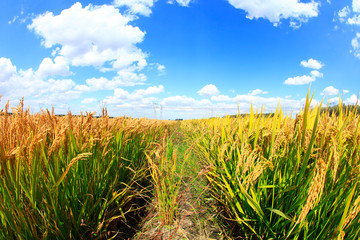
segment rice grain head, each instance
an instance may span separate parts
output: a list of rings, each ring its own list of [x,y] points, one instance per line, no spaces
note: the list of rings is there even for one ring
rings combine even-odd
[[[325,183],[326,171],[326,163],[322,160],[321,160],[316,163],[316,167],[313,178],[308,191],[308,194],[305,206],[303,207],[296,224],[303,222],[307,215],[310,210],[315,206],[317,202],[321,197],[322,191]]]
[[[356,218],[360,211],[360,196],[358,196],[354,203],[353,207],[349,214],[346,218],[344,222],[344,229],[346,229],[355,218]]]

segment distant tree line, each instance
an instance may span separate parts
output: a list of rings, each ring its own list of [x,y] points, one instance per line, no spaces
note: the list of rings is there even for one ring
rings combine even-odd
[[[323,107],[322,106],[321,112],[323,112],[327,110],[330,114],[334,114],[333,113],[338,116],[340,107],[339,105],[333,105],[335,106]],[[349,111],[353,111],[355,109],[358,114],[360,114],[360,106],[358,105],[348,105],[342,104],[342,111],[344,112]]]
[[[326,111],[330,113],[331,116],[334,112],[335,116],[339,114],[339,105],[333,105],[335,106],[323,107],[321,109],[321,113],[322,113]],[[344,112],[356,109],[356,111],[359,115],[360,113],[360,106],[358,105],[350,105],[342,104],[342,111]],[[235,118],[239,116],[239,115],[243,117],[247,116],[250,114],[248,113],[244,114],[229,115],[230,117]],[[275,114],[273,113],[264,113],[263,116],[267,117],[271,117]]]

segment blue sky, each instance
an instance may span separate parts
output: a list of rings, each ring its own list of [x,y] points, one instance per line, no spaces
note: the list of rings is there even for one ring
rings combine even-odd
[[[75,115],[81,111],[98,112],[105,105],[110,115],[169,119],[182,118],[198,118],[237,113],[238,109],[242,112],[248,112],[251,104],[258,108],[265,105],[267,111],[273,111],[279,101],[286,110],[297,112],[303,104],[309,85],[314,93],[315,103],[324,99],[336,105],[340,94],[346,104],[355,104],[360,90],[360,0],[335,1],[323,0],[259,0],[255,1],[241,0],[163,0],[51,1],[8,0],[0,2],[0,79],[1,109],[9,99],[10,106],[16,106],[22,96],[33,113],[54,106],[56,113],[65,113],[70,109]]]

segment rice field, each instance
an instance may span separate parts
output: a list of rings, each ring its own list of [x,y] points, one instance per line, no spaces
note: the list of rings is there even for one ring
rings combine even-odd
[[[0,137],[0,239],[106,239],[115,237],[126,239],[128,230],[126,226],[127,215],[136,210],[137,205],[133,204],[134,200],[142,196],[148,184],[146,152],[155,147],[154,143],[159,142],[166,132],[167,124],[145,119],[116,118],[111,120],[104,110],[102,118],[94,118],[92,112],[74,118],[70,113],[64,117],[55,116],[53,112],[47,111],[32,115],[23,106],[21,101],[19,105],[9,116],[8,104],[0,117],[1,132]]]
[[[95,118],[92,112],[73,117],[70,112],[64,117],[55,116],[53,111],[46,110],[36,114],[30,114],[21,101],[17,108],[9,109],[8,105],[0,111],[0,239],[320,239],[360,239],[360,171],[359,156],[360,140],[359,117],[355,108],[341,108],[331,112],[321,105],[312,107],[309,92],[305,106],[297,116],[286,115],[279,106],[273,115],[264,115],[264,109],[255,112],[251,107],[250,114],[179,122],[129,118],[125,117],[109,118],[104,108],[101,118]]]
[[[310,107],[311,99],[308,94],[304,109],[293,119],[285,115],[279,106],[273,116],[266,117],[261,113],[255,113],[251,110],[250,115],[245,117],[201,120],[189,121],[184,128],[188,130],[190,136],[196,143],[195,151],[206,167],[204,172],[211,185],[211,194],[218,202],[222,210],[222,216],[236,225],[233,235],[247,239],[358,239],[360,235],[360,195],[359,134],[359,118],[355,108],[344,112],[339,107],[339,115],[330,114],[326,111],[321,112],[321,106]]]

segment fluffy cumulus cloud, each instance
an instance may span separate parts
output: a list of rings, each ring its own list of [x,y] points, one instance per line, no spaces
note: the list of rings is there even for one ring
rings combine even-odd
[[[359,32],[357,33],[356,34],[355,38],[353,38],[351,42],[352,48],[351,52],[355,55],[354,56],[360,59],[360,43],[359,45],[360,38],[360,34]]]
[[[162,85],[158,85],[160,86],[155,86],[149,87],[146,89],[140,89],[136,91],[135,90],[135,95],[140,96],[147,96],[152,95],[159,94],[163,92],[164,92],[164,86]]]
[[[350,18],[348,18],[347,23],[351,25],[360,25],[360,15],[355,15]]]
[[[301,76],[291,77],[286,80],[285,80],[284,84],[289,85],[303,85],[308,84],[316,80],[316,78],[312,76],[306,75]]]
[[[323,76],[324,75],[320,72],[315,70],[313,71],[311,71],[310,75],[297,76],[292,78],[288,78],[284,83],[287,85],[303,85],[308,84],[314,81],[318,78],[322,78]]]
[[[315,78],[322,78],[323,77],[323,73],[320,72],[316,70],[314,70],[310,72],[310,76],[314,77]]]
[[[211,107],[212,104],[211,103],[208,99],[199,100],[195,100],[194,98],[186,96],[172,96],[164,99],[161,103],[162,105],[174,108],[175,109],[184,109],[193,110],[197,108],[204,108]]]
[[[223,95],[220,95],[216,96],[212,96],[211,99],[212,101],[219,102],[226,102],[230,101],[231,98],[229,96]]]
[[[326,87],[322,92],[321,95],[328,96],[337,95],[339,92],[340,91],[332,86],[330,86]]]
[[[53,60],[49,58],[44,58],[39,67],[37,73],[41,78],[45,78],[49,76],[67,76],[71,74],[70,70],[69,69],[69,65],[65,58],[61,56],[58,56]]]
[[[346,24],[356,26],[360,26],[360,0],[353,0],[352,3],[352,12],[349,6],[346,6],[338,12],[338,18],[341,23],[347,22],[346,23]],[[351,44],[352,49],[349,51],[354,54],[355,57],[360,58],[360,52],[359,45],[360,33],[356,33],[355,37],[352,39]]]
[[[68,9],[63,10],[58,16],[50,12],[36,16],[28,27],[41,37],[43,46],[47,48],[59,47],[57,54],[63,57],[65,61],[69,61],[74,66],[89,66],[100,67],[107,63],[111,64],[114,69],[120,70],[135,65],[139,63],[143,64],[147,56],[135,45],[143,41],[145,33],[138,28],[129,24],[135,18],[130,15],[122,15],[116,7],[108,5],[96,6],[90,5],[83,7],[80,3],[76,3]]]
[[[86,98],[82,100],[81,103],[86,104],[92,104],[98,101],[96,98]]]
[[[301,61],[300,65],[307,68],[316,69],[321,69],[324,65],[324,64],[317,60],[310,58],[310,59],[306,61],[306,60]]]
[[[349,6],[346,6],[338,12],[338,15],[340,22],[345,22],[351,10],[350,10]]]
[[[4,58],[0,58],[0,85],[1,93],[5,99],[13,100],[22,98],[23,97],[31,99],[38,99],[34,103],[44,102],[50,104],[57,104],[67,102],[80,96],[80,92],[75,90],[74,88],[76,84],[72,79],[65,79],[57,80],[52,78],[48,79],[43,79],[34,71],[31,68],[26,70],[21,69],[17,70],[16,66],[11,63],[10,59]]]
[[[352,5],[353,11],[357,13],[360,13],[360,0],[353,0]]]
[[[359,106],[359,100],[358,96],[357,96],[354,94],[353,93],[350,97],[345,100],[345,104],[348,104],[353,105],[358,104]]]
[[[16,72],[16,67],[12,64],[11,60],[7,58],[1,57],[0,60],[0,83],[3,82],[8,81]]]
[[[104,90],[112,90],[118,87],[126,87],[139,85],[143,85],[146,80],[147,80],[146,76],[142,73],[136,73],[129,71],[119,71],[117,76],[113,77],[112,79],[108,79],[104,77],[96,78],[91,78],[86,80],[86,84],[77,85],[76,84],[75,89],[80,91],[83,92],[92,92]]]
[[[157,64],[157,68],[159,75],[165,75],[166,73],[166,67],[165,66],[161,64]]]
[[[146,68],[158,71],[159,75],[165,74],[166,67],[158,63],[147,63],[148,56],[136,45],[143,41],[145,33],[136,26],[132,25],[132,21],[138,18],[135,14],[150,15],[155,0],[114,0],[113,5],[91,5],[83,6],[79,2],[57,14],[50,12],[32,16],[32,22],[26,27],[40,37],[41,45],[52,50],[52,57],[45,57],[36,70],[31,69],[19,70],[6,58],[0,58],[0,86],[2,95],[10,99],[25,97],[32,99],[34,103],[41,102],[50,104],[63,102],[63,105],[73,99],[78,99],[84,104],[92,104],[102,100],[91,97],[80,100],[81,95],[86,92],[112,91],[114,95],[105,98],[104,102],[109,103],[119,102],[122,97],[126,96],[135,103],[135,99],[141,104],[152,99],[148,96],[164,91],[164,86],[152,87],[130,93],[122,89],[122,87],[144,85],[147,79],[146,75],[142,71]],[[87,79],[84,84],[77,84],[70,78],[64,79],[62,78],[77,75],[70,70],[74,67],[92,67],[105,75],[99,77]],[[125,14],[119,11],[125,9]]]
[[[308,84],[314,81],[318,78],[322,78],[323,77],[323,73],[322,73],[317,70],[312,70],[309,75],[305,75],[293,77],[289,77],[288,79],[284,81],[284,84],[289,85],[303,85]],[[301,66],[308,68],[315,69],[319,69],[323,67],[325,65],[324,64],[318,61],[311,58],[308,61],[304,60],[300,62]]]
[[[241,9],[247,12],[247,18],[251,19],[256,18],[263,18],[267,19],[271,22],[276,26],[281,22],[281,19],[291,19],[290,23],[292,27],[298,28],[303,22],[307,22],[309,18],[316,17],[318,16],[319,8],[320,3],[316,1],[312,0],[305,3],[298,0],[259,0],[255,1],[241,0],[228,0],[228,2],[236,8]]]
[[[360,25],[360,14],[359,16],[360,10],[360,1],[358,0],[353,0],[352,5],[352,12],[349,6],[346,6],[342,9],[338,11],[337,15],[340,22],[343,23],[345,22],[350,25]]]
[[[197,100],[191,97],[185,96],[173,96],[163,99],[160,103],[162,107],[165,113],[170,111],[177,116],[181,118],[187,118],[185,119],[193,118],[197,118],[210,117],[216,115],[216,109],[218,105],[213,104],[209,99],[205,99]],[[222,106],[225,104],[221,104]]]
[[[104,99],[103,102],[110,105],[116,105],[119,107],[133,107],[146,106],[148,107],[157,99],[149,96],[159,94],[163,92],[164,92],[164,86],[162,85],[158,85],[160,86],[155,86],[149,87],[145,89],[139,89],[131,93],[121,88],[115,88],[113,96],[109,96]]]
[[[220,92],[215,85],[211,84],[209,84],[205,86],[197,92],[200,96],[204,97],[208,97],[215,96],[220,94]]]
[[[150,16],[151,12],[152,14],[151,8],[152,8],[154,4],[154,0],[114,0],[114,2],[113,4],[118,7],[122,7],[124,6],[128,8],[130,13],[133,14],[140,14],[146,16]]]
[[[192,0],[168,0],[167,3],[170,4],[174,4],[176,2],[181,6],[185,7],[189,6],[189,5],[191,1]]]
[[[260,89],[256,89],[251,91],[250,90],[249,95],[253,95],[266,94],[269,92],[265,91],[264,91]]]

